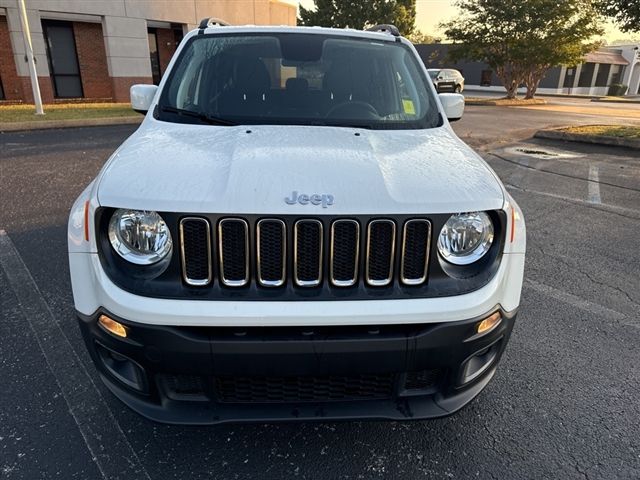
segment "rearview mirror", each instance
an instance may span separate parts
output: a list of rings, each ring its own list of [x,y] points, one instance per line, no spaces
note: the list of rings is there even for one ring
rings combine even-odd
[[[443,107],[444,113],[450,122],[460,120],[463,115],[465,103],[464,97],[462,94],[452,93],[439,93],[439,98]]]
[[[133,109],[137,112],[145,114],[149,109],[152,103],[158,88],[156,85],[141,84],[138,84],[131,86],[130,91],[131,104]]]

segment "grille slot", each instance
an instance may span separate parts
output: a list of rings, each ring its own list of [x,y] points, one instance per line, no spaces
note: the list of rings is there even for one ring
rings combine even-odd
[[[403,236],[401,266],[401,278],[402,282],[408,285],[418,285],[423,283],[427,277],[431,232],[431,225],[428,220],[418,219],[415,219],[406,221],[403,231]]]
[[[321,222],[317,220],[300,220],[295,223],[294,232],[294,280],[297,285],[303,287],[312,287],[317,286],[321,283],[322,277],[323,233],[323,227]]]
[[[392,280],[395,249],[395,244],[396,230],[395,223],[391,220],[372,220],[368,225],[367,244],[366,281],[372,286],[385,286],[390,284]]]
[[[222,283],[227,286],[236,287],[240,287],[246,285],[249,281],[249,231],[247,222],[245,220],[236,218],[228,218],[220,221],[218,229],[220,278]]]
[[[209,223],[206,219],[195,217],[187,217],[180,220],[180,227],[181,247],[180,251],[182,264],[182,275],[184,280],[188,285],[197,286],[207,286],[212,280],[211,244],[212,244],[210,227]]]
[[[394,379],[393,374],[364,374],[355,376],[308,376],[286,377],[217,377],[215,381],[216,397],[219,402],[228,403],[276,403],[326,401],[340,401],[362,399],[378,399],[389,398],[393,395]]]
[[[285,283],[286,261],[286,227],[283,221],[276,219],[262,219],[257,224],[257,265],[258,281],[262,286],[273,287],[281,286]]]
[[[337,220],[332,224],[331,231],[330,277],[333,285],[340,287],[345,287],[352,286],[357,282],[358,276],[359,249],[360,237],[360,231],[359,223],[354,220]]]

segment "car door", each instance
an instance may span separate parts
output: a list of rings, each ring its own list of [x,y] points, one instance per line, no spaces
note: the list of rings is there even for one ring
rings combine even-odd
[[[436,78],[436,84],[438,87],[438,92],[447,91],[448,86],[447,85],[447,71],[445,70],[440,70],[437,77]]]
[[[455,81],[452,74],[451,70],[443,70],[443,80],[441,83],[441,89],[447,91],[453,91],[455,87]]]

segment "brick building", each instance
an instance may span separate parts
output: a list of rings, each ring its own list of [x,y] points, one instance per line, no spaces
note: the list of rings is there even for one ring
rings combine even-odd
[[[25,0],[42,99],[46,103],[80,98],[89,100],[129,102],[129,87],[135,83],[158,83],[184,33],[196,27],[203,17],[215,17],[232,24],[256,24],[295,25],[297,1],[287,0]],[[33,101],[17,0],[0,0],[0,102]]]

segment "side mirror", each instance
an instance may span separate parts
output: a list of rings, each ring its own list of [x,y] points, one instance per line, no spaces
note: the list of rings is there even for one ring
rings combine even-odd
[[[443,107],[444,113],[450,122],[460,120],[463,115],[465,103],[464,97],[462,94],[452,93],[439,93],[439,98]]]
[[[144,114],[149,110],[158,88],[156,85],[141,84],[131,85],[130,91],[131,107],[137,112]]]

